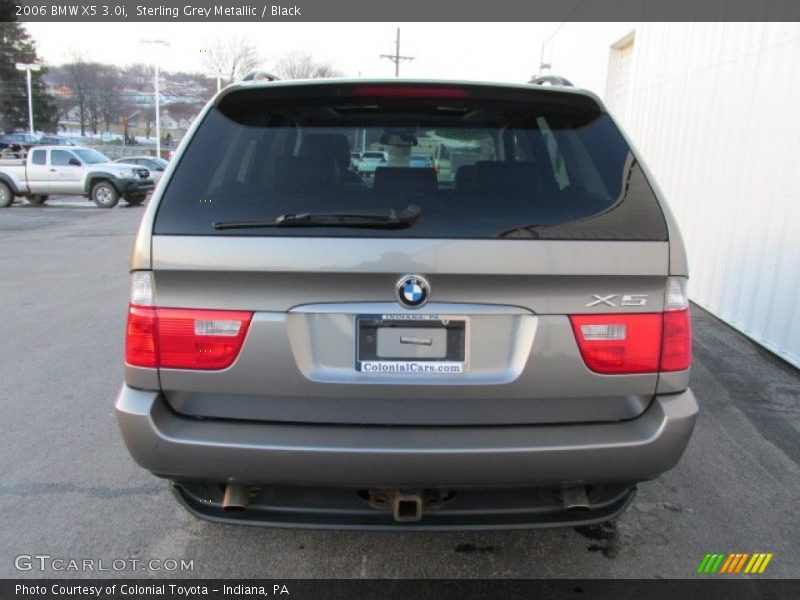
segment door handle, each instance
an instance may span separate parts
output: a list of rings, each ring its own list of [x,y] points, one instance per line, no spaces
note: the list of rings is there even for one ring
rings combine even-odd
[[[50,172],[57,172],[57,169],[53,168],[49,169]]]

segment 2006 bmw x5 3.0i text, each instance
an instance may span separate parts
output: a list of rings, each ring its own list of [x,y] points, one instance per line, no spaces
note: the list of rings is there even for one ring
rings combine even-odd
[[[302,527],[435,529],[525,527],[598,522],[618,515],[631,500],[637,484],[674,467],[689,441],[698,408],[688,385],[691,350],[684,247],[674,221],[642,163],[594,94],[563,86],[406,81],[327,80],[312,82],[245,82],[228,87],[212,101],[187,135],[144,215],[132,258],[132,287],[126,332],[125,381],[116,403],[116,415],[130,453],[141,466],[170,481],[179,500],[196,516],[230,522]],[[367,181],[353,170],[349,156],[354,152],[384,152],[387,159]],[[410,166],[411,156],[434,156],[430,167]]]

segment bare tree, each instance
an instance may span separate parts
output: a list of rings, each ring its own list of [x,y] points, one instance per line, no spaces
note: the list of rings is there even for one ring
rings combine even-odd
[[[138,124],[137,128],[143,127],[145,131],[145,136],[148,140],[151,135],[153,126],[155,119],[155,112],[153,107],[143,107],[135,112],[137,118]]]
[[[232,82],[240,79],[249,72],[258,67],[261,62],[256,49],[245,37],[227,39],[219,38],[213,43],[207,43],[201,54],[201,61],[209,74],[220,77],[227,82]]]
[[[151,90],[153,84],[154,72],[153,66],[141,63],[134,63],[126,66],[121,69],[120,76],[122,81],[121,84],[124,87],[140,91]]]
[[[96,71],[97,79],[97,85],[96,89],[99,116],[104,125],[104,130],[109,131],[110,124],[116,121],[122,114],[124,109],[120,91],[121,83],[121,75],[120,71],[117,67],[110,65],[99,65]]]
[[[277,63],[275,69],[277,75],[286,79],[307,79],[337,77],[343,75],[334,69],[330,63],[316,61],[310,53],[297,51],[284,55]]]
[[[81,136],[85,136],[85,127],[87,122],[88,112],[89,97],[91,93],[93,68],[91,63],[86,62],[81,55],[75,55],[71,63],[66,65],[67,74],[72,97],[75,101],[79,110],[79,115]]]
[[[86,113],[91,130],[93,134],[97,134],[102,117],[102,112],[100,86],[100,72],[102,65],[98,63],[89,63],[88,80],[88,85],[86,97]]]

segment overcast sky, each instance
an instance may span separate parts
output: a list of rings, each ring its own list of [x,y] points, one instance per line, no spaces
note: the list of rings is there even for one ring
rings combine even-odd
[[[393,52],[396,26],[401,26],[401,54],[417,57],[414,61],[401,63],[401,77],[470,79],[492,81],[522,82],[538,71],[543,41],[549,40],[545,47],[545,62],[552,62],[552,71],[602,95],[605,89],[609,46],[635,28],[628,23],[341,23],[25,23],[36,41],[40,54],[47,64],[61,64],[77,53],[89,60],[119,64],[158,61],[161,67],[172,70],[201,71],[200,51],[219,36],[246,37],[257,49],[268,70],[280,56],[295,50],[310,52],[317,60],[327,61],[348,76],[383,77],[394,75],[393,64],[378,55]],[[154,46],[142,46],[137,42],[142,38],[160,38],[171,42],[169,52]]]

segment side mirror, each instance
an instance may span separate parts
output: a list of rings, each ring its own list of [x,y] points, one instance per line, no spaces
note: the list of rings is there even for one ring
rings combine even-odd
[[[71,157],[68,161],[68,165],[71,166],[78,166],[78,167],[82,166],[81,162],[78,159],[72,158]]]

